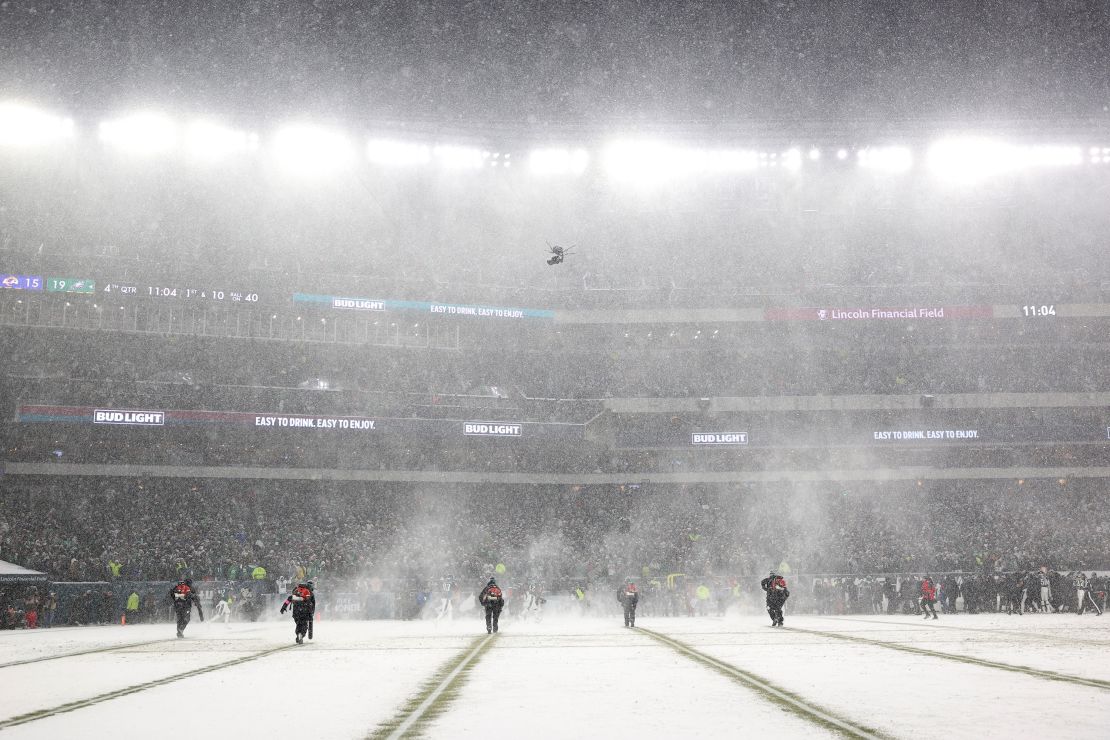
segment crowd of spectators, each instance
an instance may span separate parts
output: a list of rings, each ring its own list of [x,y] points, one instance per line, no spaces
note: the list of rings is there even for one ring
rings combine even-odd
[[[516,577],[556,582],[676,573],[729,578],[787,564],[795,573],[826,574],[957,572],[995,573],[1049,567],[1074,570],[1110,567],[1108,493],[1094,482],[985,482],[846,485],[844,490],[799,490],[788,486],[738,487],[652,485],[615,487],[495,486],[424,489],[408,484],[347,484],[289,481],[259,482],[116,479],[106,482],[12,484],[0,505],[0,558],[42,571],[57,581],[171,580],[186,575],[232,581],[313,576],[436,579],[445,575],[478,580],[499,563]]]
[[[52,626],[55,611],[57,607],[57,599],[54,593],[36,585],[0,585],[0,629],[14,629],[27,628],[34,629],[39,627],[48,628]]]
[[[1045,565],[1044,569],[963,573],[951,572],[929,577],[936,590],[937,607],[944,613],[1005,613],[1013,615],[1027,613],[1068,613],[1105,611],[1110,590],[1110,573],[1091,571],[1057,571]],[[920,601],[923,575],[884,576],[847,576],[804,579],[797,594],[803,598],[801,606],[820,614],[923,614]],[[1088,580],[1090,598],[1079,602],[1076,585],[1077,576]],[[1042,572],[1049,584],[1046,599],[1042,602],[1040,587]]]

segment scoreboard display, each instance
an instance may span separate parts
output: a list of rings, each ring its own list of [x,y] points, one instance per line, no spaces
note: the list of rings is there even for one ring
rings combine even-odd
[[[235,290],[194,285],[153,285],[138,283],[109,282],[100,291],[101,293],[126,297],[143,297],[174,300],[205,302],[258,303],[261,299],[259,292],[247,290]]]
[[[43,280],[41,276],[33,276],[13,274],[6,274],[0,273],[0,288],[5,289],[39,291],[43,290]]]

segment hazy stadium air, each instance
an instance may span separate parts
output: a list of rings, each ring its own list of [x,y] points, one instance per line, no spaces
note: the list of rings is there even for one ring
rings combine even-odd
[[[1104,737],[1110,716],[1110,621],[1101,619],[1110,586],[1110,249],[1110,8],[1103,2],[389,2],[248,0],[224,3],[0,1],[0,683],[0,731],[6,737],[146,738],[177,731],[343,738],[520,736],[545,737]]]

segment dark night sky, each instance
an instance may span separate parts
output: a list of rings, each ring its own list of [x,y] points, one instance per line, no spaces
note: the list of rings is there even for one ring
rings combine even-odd
[[[37,2],[13,0],[0,3],[0,94],[95,113],[141,104],[183,111],[213,111],[249,119],[304,114],[370,121],[496,122],[594,126],[617,121],[699,122],[891,119],[1110,118],[1110,4],[1102,0],[847,0],[824,2],[521,2],[486,0],[470,2],[275,2],[268,0],[205,2],[182,0]]]

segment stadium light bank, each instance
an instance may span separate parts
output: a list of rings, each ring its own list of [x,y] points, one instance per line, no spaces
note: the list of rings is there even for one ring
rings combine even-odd
[[[443,169],[454,170],[477,170],[486,167],[493,153],[475,147],[443,144],[432,147],[432,153],[435,163]]]
[[[979,137],[953,137],[939,140],[931,145],[926,155],[926,166],[931,175],[944,182],[958,185],[978,183],[989,178],[1024,170],[1053,169],[1079,166],[1083,164],[1082,147],[1066,145],[1017,145],[1004,141]]]
[[[669,180],[678,177],[730,173],[751,173],[762,167],[777,166],[778,154],[735,149],[708,149],[673,145],[659,140],[617,140],[607,145],[603,151],[602,165],[607,175],[615,179],[651,183]]]
[[[356,150],[348,136],[341,130],[317,124],[293,123],[279,128],[270,140],[268,152],[281,169],[291,174],[314,176],[326,175],[351,168],[355,164]]]
[[[240,156],[256,151],[260,146],[259,138],[256,133],[239,130],[210,119],[198,119],[191,122],[185,129],[184,143],[186,155],[194,162],[213,163],[223,161],[230,157]]]
[[[23,149],[32,149],[73,139],[75,134],[74,120],[14,101],[0,102],[0,146]]]
[[[912,148],[901,144],[828,148],[828,164],[817,146],[777,150],[692,146],[677,142],[632,136],[612,140],[593,153],[587,147],[537,146],[527,152],[523,170],[537,177],[581,175],[594,168],[615,181],[649,185],[667,181],[771,171],[798,173],[807,169],[856,165],[859,169],[877,174],[901,174],[916,168],[919,154],[929,175],[943,184],[973,183],[1015,171],[1065,169],[1086,165],[1110,165],[1110,142],[1087,142],[1086,148],[1077,144],[1016,144],[977,135],[954,135]],[[353,137],[341,128],[302,123],[284,125],[263,141],[257,134],[228,126],[208,116],[183,124],[158,111],[138,111],[101,122],[98,129],[101,145],[115,153],[134,156],[177,155],[202,165],[260,153],[286,171],[302,175],[324,176],[362,164],[387,168],[431,168],[462,173],[513,167],[513,152],[444,142],[421,142],[371,136],[360,156]],[[0,149],[39,151],[81,138],[73,119],[17,101],[0,101]]]
[[[368,141],[366,149],[367,159],[373,164],[390,167],[417,167],[430,164],[432,160],[432,148],[428,145],[389,139],[372,138]]]
[[[149,156],[169,153],[178,146],[180,134],[179,127],[169,116],[158,112],[146,111],[129,114],[101,122],[99,128],[99,138],[104,145],[118,152],[126,155]]]
[[[881,147],[865,147],[857,151],[857,161],[860,168],[879,173],[904,173],[912,169],[914,163],[913,152],[906,146],[883,146]]]
[[[550,175],[581,175],[586,171],[590,160],[589,154],[585,148],[570,149],[566,148],[539,148],[531,150],[528,160],[528,168],[530,173],[541,176]]]

